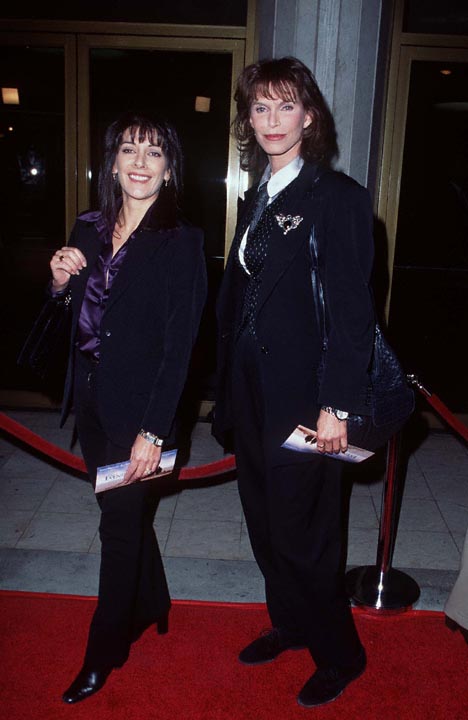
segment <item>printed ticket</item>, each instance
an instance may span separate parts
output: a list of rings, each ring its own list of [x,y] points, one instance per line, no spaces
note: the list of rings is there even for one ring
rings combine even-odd
[[[97,493],[105,491],[123,485],[123,480],[126,470],[131,461],[125,461],[105,466],[98,467],[97,471],[95,491]],[[140,478],[139,481],[144,481],[164,476],[172,472],[174,468],[177,454],[177,449],[162,452],[161,455],[159,466],[156,472],[144,477]]]
[[[320,454],[316,444],[316,431],[310,429],[303,426],[298,426],[291,434],[282,445],[284,448],[304,453]],[[347,451],[343,453],[324,453],[325,456],[342,461],[353,463],[358,463],[363,461],[372,456],[374,453],[365,449],[349,445]]]

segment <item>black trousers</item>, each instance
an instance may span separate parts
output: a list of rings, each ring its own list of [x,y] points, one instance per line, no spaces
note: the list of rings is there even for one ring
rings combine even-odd
[[[102,543],[98,603],[90,627],[84,665],[91,669],[120,667],[127,660],[132,640],[170,609],[170,598],[160,553],[153,527],[154,515],[158,500],[154,481],[149,480],[106,491],[96,496],[101,510],[99,531]],[[74,392],[77,430],[85,462],[92,482],[96,481],[96,467],[129,459],[130,448],[115,446],[104,433],[97,411],[96,394],[99,366],[91,363],[77,350]]]
[[[235,422],[234,436],[240,494],[253,551],[265,581],[266,599],[272,625],[282,630],[292,641],[306,643],[318,667],[341,666],[354,661],[361,647],[344,587],[341,462],[333,459],[313,456],[312,461],[273,467],[267,456],[264,439],[265,423],[262,381],[260,370],[260,350],[256,339],[246,330],[238,339],[233,365],[233,390]]]

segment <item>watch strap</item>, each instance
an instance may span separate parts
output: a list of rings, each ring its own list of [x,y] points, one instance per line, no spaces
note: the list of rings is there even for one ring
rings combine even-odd
[[[343,411],[329,406],[322,406],[322,410],[323,410],[328,413],[333,415],[341,422],[347,420],[349,414],[347,411]]]
[[[163,445],[164,441],[163,439],[152,433],[143,429],[140,429],[138,434],[146,440],[154,445],[158,447],[160,447]]]

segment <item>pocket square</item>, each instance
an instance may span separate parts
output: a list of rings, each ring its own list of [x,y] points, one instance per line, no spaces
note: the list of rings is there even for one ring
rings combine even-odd
[[[297,228],[304,218],[300,216],[295,216],[279,214],[274,216],[278,224],[283,231],[283,234],[286,235],[289,231]]]

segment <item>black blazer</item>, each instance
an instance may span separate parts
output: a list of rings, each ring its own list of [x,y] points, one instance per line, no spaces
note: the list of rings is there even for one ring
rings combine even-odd
[[[264,266],[258,303],[256,329],[260,352],[265,411],[265,447],[271,457],[281,463],[285,451],[277,453],[281,444],[299,422],[315,428],[320,406],[327,405],[352,412],[364,411],[361,402],[372,352],[375,320],[372,296],[369,285],[373,261],[373,215],[368,192],[348,176],[305,163],[286,198],[282,213],[302,218],[300,225],[286,234],[276,220],[270,237],[268,254]],[[238,262],[239,245],[249,223],[256,186],[246,193],[218,301],[217,312],[219,328],[219,378],[213,433],[222,443],[233,424],[231,401],[231,359],[242,312],[244,295],[248,277]],[[320,383],[317,372],[322,356],[322,343],[314,303],[311,280],[310,233],[314,229],[318,239],[320,276],[325,290],[329,347]]]
[[[129,246],[125,259],[113,283],[101,323],[100,361],[97,376],[97,392],[99,413],[105,431],[112,442],[126,447],[132,445],[140,427],[172,441],[174,437],[174,422],[206,296],[206,270],[203,252],[202,230],[184,225],[172,229],[141,229]],[[70,280],[73,314],[70,358],[65,386],[62,425],[73,402],[74,346],[80,311],[89,275],[99,255],[100,241],[94,223],[78,219],[72,232],[69,245],[78,247],[87,258],[87,267]]]

